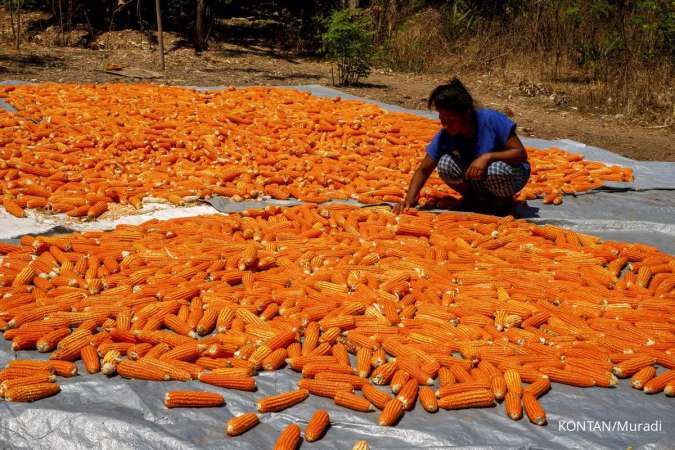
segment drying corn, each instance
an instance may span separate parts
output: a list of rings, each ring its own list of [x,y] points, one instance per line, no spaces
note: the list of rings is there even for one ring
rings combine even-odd
[[[329,397],[338,405],[361,412],[380,410],[372,420],[392,426],[417,404],[428,412],[492,406],[503,399],[506,416],[518,421],[524,413],[536,425],[546,424],[545,394],[554,382],[583,387],[609,387],[630,376],[632,386],[647,393],[672,395],[675,378],[674,258],[646,245],[611,242],[548,225],[538,226],[519,220],[472,214],[407,214],[397,217],[384,207],[361,209],[344,205],[320,207],[306,205],[285,209],[270,207],[227,216],[210,216],[118,226],[116,230],[43,237],[24,236],[18,245],[0,244],[0,313],[5,339],[21,342],[23,350],[52,350],[49,361],[13,361],[0,375],[6,400],[30,401],[59,392],[53,377],[76,375],[75,360],[84,359],[88,371],[144,380],[195,380],[221,388],[256,391],[256,371],[287,367],[301,374],[298,390],[258,399],[257,410],[263,414],[291,407],[311,395]],[[166,395],[167,407],[222,405],[221,394],[174,391]],[[227,434],[238,435],[258,424],[259,415],[250,413],[229,420]],[[327,428],[327,416],[314,419],[307,440],[317,440]],[[300,443],[299,430],[293,429],[282,434],[279,445],[288,449]]]
[[[262,87],[205,92],[175,87],[124,84],[80,85],[47,84],[0,87],[0,95],[19,110],[15,115],[0,109],[0,193],[5,211],[23,218],[27,209],[91,220],[117,205],[127,206],[111,214],[131,214],[145,202],[161,201],[178,205],[219,194],[236,200],[263,197],[282,199],[293,197],[309,202],[354,198],[365,203],[400,202],[405,194],[409,178],[424,153],[425,146],[439,128],[438,122],[408,114],[387,112],[365,102],[324,99],[293,90]],[[517,195],[520,200],[543,198],[545,202],[559,204],[563,195],[597,188],[607,181],[631,181],[631,170],[583,160],[582,156],[557,149],[544,150],[528,149],[532,170],[531,182]],[[450,206],[460,196],[434,175],[422,192],[420,205]],[[246,255],[241,261],[245,268],[252,255]]]

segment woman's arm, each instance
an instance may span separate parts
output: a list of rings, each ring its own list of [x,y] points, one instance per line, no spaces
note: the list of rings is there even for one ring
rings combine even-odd
[[[505,145],[504,150],[488,153],[491,157],[491,161],[502,161],[514,165],[522,163],[527,161],[527,154],[523,145],[518,137],[515,133],[510,136]]]
[[[502,161],[512,165],[520,164],[527,161],[527,154],[523,145],[518,136],[514,133],[508,139],[503,150],[486,153],[481,155],[471,163],[465,174],[467,179],[472,179],[477,180],[482,179],[490,163],[497,161]]]
[[[414,173],[409,186],[404,202],[399,204],[394,207],[394,213],[399,214],[405,209],[413,207],[416,204],[419,193],[429,177],[433,172],[437,164],[438,163],[427,154],[422,161]]]

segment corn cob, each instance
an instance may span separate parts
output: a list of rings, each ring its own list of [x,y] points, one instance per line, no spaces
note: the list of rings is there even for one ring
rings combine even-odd
[[[508,417],[514,420],[518,420],[522,418],[522,403],[521,396],[515,392],[510,391],[505,394],[504,403],[505,411]],[[525,391],[526,394],[529,391]]]
[[[612,369],[613,373],[618,377],[622,378],[626,378],[631,376],[636,373],[640,370],[645,367],[650,366],[656,363],[656,359],[650,356],[641,356],[629,359],[618,364]]]
[[[491,380],[490,387],[496,400],[500,401],[504,399],[505,396],[508,389],[504,376],[500,374],[494,376]]]
[[[304,439],[308,442],[314,442],[321,439],[330,425],[330,419],[328,413],[324,410],[317,410],[312,417],[308,423],[306,427],[304,435]]]
[[[549,379],[541,379],[536,381],[528,386],[523,390],[523,393],[528,392],[532,394],[536,398],[540,397],[550,390],[551,386]]]
[[[257,405],[258,412],[262,413],[273,412],[278,412],[295,405],[303,401],[308,397],[309,393],[306,389],[298,389],[300,390],[291,391],[284,393],[266,397],[258,400]]]
[[[48,361],[48,366],[50,370],[58,376],[66,378],[72,377],[77,375],[78,371],[77,366],[72,362],[53,359]]]
[[[55,395],[60,391],[60,385],[53,383],[39,383],[35,384],[31,384],[19,386],[5,390],[4,395],[6,400],[12,402],[31,402]]]
[[[529,419],[533,424],[540,425],[546,425],[546,417],[545,412],[539,402],[532,393],[528,392],[523,394],[523,405],[526,413]]]
[[[438,411],[438,403],[432,388],[427,386],[423,386],[419,388],[419,399],[420,403],[425,410],[430,413],[434,413]]]
[[[94,346],[89,345],[82,348],[81,353],[81,358],[87,372],[91,374],[97,373],[101,370],[99,356]]]
[[[215,373],[202,373],[198,380],[204,383],[229,389],[234,389],[246,391],[254,391],[257,389],[255,379],[251,377],[234,377],[227,375],[223,375]]]
[[[370,450],[370,448],[368,442],[364,440],[359,440],[355,442],[352,448],[352,450]]]
[[[363,412],[367,412],[374,411],[375,407],[366,399],[357,395],[353,394],[350,390],[340,390],[335,393],[334,400],[336,404],[353,410]]]
[[[671,369],[658,375],[650,380],[644,385],[643,390],[645,393],[650,394],[658,393],[664,390],[665,386],[670,382],[675,379],[675,370]]]
[[[655,377],[656,373],[656,368],[652,366],[646,366],[641,369],[637,372],[631,377],[631,384],[633,388],[638,389],[643,389],[646,383]]]
[[[441,397],[438,401],[438,407],[449,410],[479,407],[493,407],[495,400],[493,394],[489,391],[484,389],[482,390],[473,390]]]
[[[468,382],[464,383],[458,383],[442,386],[435,392],[436,397],[439,398],[468,391],[479,390],[490,390],[491,386],[487,383],[483,382]]]
[[[287,350],[283,348],[280,348],[275,350],[263,359],[261,365],[264,370],[268,371],[272,371],[277,370],[283,366],[288,356]]]
[[[394,398],[387,402],[380,415],[378,419],[379,426],[392,426],[396,424],[402,417],[406,408],[400,400]]]
[[[504,379],[506,383],[507,388],[509,392],[513,392],[520,397],[522,394],[522,390],[520,374],[515,370],[511,369],[507,369],[504,373]]]
[[[399,361],[395,360],[390,362],[382,364],[374,370],[371,374],[371,379],[374,384],[383,385],[388,384],[392,378],[398,367],[398,362]]]
[[[255,413],[244,413],[229,420],[226,429],[226,433],[230,436],[237,436],[244,433],[259,424],[260,422],[258,415]]]
[[[671,397],[675,396],[675,380],[672,380],[668,382],[664,388],[665,395]]]
[[[330,350],[331,354],[335,357],[339,365],[345,366],[349,366],[351,365],[348,348],[343,343],[340,342],[333,344]],[[314,349],[313,354],[317,354],[319,347],[328,345],[330,344],[325,343],[320,345]]]
[[[359,348],[357,351],[357,372],[360,377],[366,378],[369,376],[371,369],[371,362],[373,355],[373,350],[366,348]]]
[[[384,409],[385,405],[393,398],[383,391],[380,390],[369,384],[367,384],[362,387],[362,393],[364,397],[380,410]]]
[[[0,396],[3,396],[5,391],[18,387],[32,384],[45,383],[54,383],[56,379],[54,375],[46,373],[40,373],[40,374],[17,378],[10,379],[0,382]]]
[[[301,431],[298,425],[294,424],[288,424],[280,434],[276,441],[274,446],[274,450],[295,450],[299,448],[302,440]]]
[[[326,372],[322,372],[317,374],[314,378],[317,380],[331,381],[336,382],[342,382],[350,384],[354,389],[359,390],[366,384],[368,384],[368,380],[364,378],[361,378],[355,375],[344,374],[340,373]]]
[[[312,363],[305,364],[302,370],[303,377],[308,378],[312,378],[319,373],[326,372],[346,374],[352,374],[355,372],[351,366],[342,366],[332,363],[314,362],[310,362]]]
[[[197,407],[218,407],[224,405],[225,401],[222,395],[214,392],[198,391],[170,391],[165,394],[164,403],[167,408],[186,407],[190,408]]]
[[[412,409],[416,401],[419,389],[419,386],[416,379],[410,379],[404,384],[396,398],[401,402],[406,410]]]
[[[126,359],[117,364],[116,369],[117,374],[125,378],[153,381],[167,381],[171,379],[170,375],[157,367],[151,366],[141,361],[134,361]]]
[[[595,385],[595,380],[590,376],[577,373],[570,371],[546,367],[539,370],[546,375],[551,381],[563,384],[580,387],[591,387]]]

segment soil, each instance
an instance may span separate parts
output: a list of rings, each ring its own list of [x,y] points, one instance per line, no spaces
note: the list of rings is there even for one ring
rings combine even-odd
[[[19,54],[13,50],[9,42],[0,43],[0,79],[39,82],[149,82],[176,85],[206,86],[219,85],[286,85],[309,84],[331,85],[331,65],[323,60],[300,57],[271,48],[253,45],[221,43],[212,44],[209,50],[197,55],[192,48],[177,36],[170,34],[165,35],[166,69],[159,79],[128,78],[105,72],[112,67],[158,71],[156,47],[149,36],[135,31],[105,33],[84,47],[57,47],[50,44],[54,37],[47,31],[23,45]],[[470,72],[458,74],[483,106],[503,111],[518,123],[520,135],[546,139],[565,138],[604,148],[637,160],[675,161],[675,127],[636,123],[621,116],[583,113],[576,110],[573,104],[562,103],[553,95],[525,87],[504,74]],[[444,74],[413,75],[376,68],[359,86],[337,88],[356,95],[410,108],[424,108],[429,91],[449,77]]]

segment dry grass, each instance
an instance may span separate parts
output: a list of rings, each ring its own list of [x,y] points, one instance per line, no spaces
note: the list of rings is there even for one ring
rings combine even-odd
[[[466,76],[488,74],[507,80],[545,86],[541,91],[527,94],[551,97],[556,106],[574,108],[580,111],[610,115],[620,115],[639,124],[654,127],[675,127],[675,79],[672,61],[665,58],[645,62],[638,51],[621,53],[612,57],[608,56],[580,65],[578,52],[573,45],[577,30],[556,27],[551,24],[538,25],[537,31],[526,16],[506,25],[497,21],[485,21],[472,25],[472,31],[457,32],[457,26],[449,27],[454,19],[452,11],[427,8],[416,13],[394,27],[390,37],[386,40],[380,57],[381,62],[396,70],[420,73],[462,74]],[[546,34],[544,40],[537,40],[532,36]],[[642,43],[637,41],[631,44],[639,48]]]

